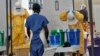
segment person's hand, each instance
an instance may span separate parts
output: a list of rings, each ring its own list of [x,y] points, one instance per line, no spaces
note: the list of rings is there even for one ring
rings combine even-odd
[[[30,40],[28,36],[25,36],[25,42],[29,42]]]
[[[49,40],[47,40],[47,45],[49,48]]]

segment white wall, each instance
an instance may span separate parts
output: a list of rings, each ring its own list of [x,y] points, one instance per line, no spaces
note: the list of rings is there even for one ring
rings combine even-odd
[[[94,5],[93,8],[94,18],[96,25],[96,31],[99,32],[100,32],[100,5]]]

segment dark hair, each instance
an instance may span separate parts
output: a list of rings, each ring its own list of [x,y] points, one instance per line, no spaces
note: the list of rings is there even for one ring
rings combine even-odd
[[[38,3],[34,3],[32,9],[34,12],[40,13],[40,9],[41,9],[40,5]]]

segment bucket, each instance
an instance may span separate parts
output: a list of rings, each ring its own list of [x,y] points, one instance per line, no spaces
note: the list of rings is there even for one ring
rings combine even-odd
[[[52,35],[51,35],[49,40],[49,44],[52,48],[55,44],[55,37]]]
[[[56,36],[53,35],[51,36],[50,37],[50,45],[51,47],[55,47],[60,46],[61,40],[60,39],[60,35],[54,35]]]
[[[68,42],[72,45],[79,45],[80,34],[80,30],[78,29],[67,29],[66,33],[67,37],[67,42]]]
[[[54,36],[55,37],[58,42],[59,39],[60,45],[61,46],[63,46],[65,41],[63,40],[65,40],[64,37],[65,39],[64,35],[64,31],[60,29],[54,29],[56,30],[51,30],[50,35]],[[56,37],[57,37],[58,38],[56,38]]]

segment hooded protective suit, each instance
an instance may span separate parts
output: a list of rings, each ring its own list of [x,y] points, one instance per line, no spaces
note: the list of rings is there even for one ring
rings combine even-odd
[[[26,9],[23,8],[23,9],[21,9],[21,12],[19,12],[15,10],[12,11],[12,45],[13,45],[13,48],[17,47],[17,46],[20,46],[22,45],[25,44],[25,31],[24,28],[26,27],[24,26],[24,21],[29,15]],[[10,18],[8,19],[8,21],[10,23]],[[10,17],[10,16],[9,17]]]
[[[84,34],[83,26],[82,25],[84,16],[79,12],[77,11],[73,11],[75,12],[69,11],[70,12],[63,11],[62,13],[61,11],[60,18],[62,21],[67,21],[68,23],[69,28],[72,29],[76,29],[74,28],[80,29],[81,33],[80,31],[80,54],[84,54],[84,36],[83,32]],[[73,21],[73,19],[74,19],[74,20]]]

